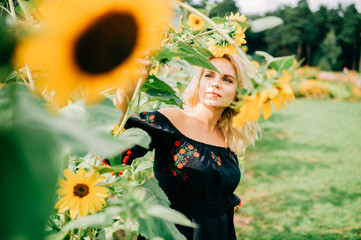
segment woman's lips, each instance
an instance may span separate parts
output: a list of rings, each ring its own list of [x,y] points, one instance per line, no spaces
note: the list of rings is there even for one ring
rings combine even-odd
[[[205,94],[217,97],[221,97],[221,95],[215,92],[208,92]]]

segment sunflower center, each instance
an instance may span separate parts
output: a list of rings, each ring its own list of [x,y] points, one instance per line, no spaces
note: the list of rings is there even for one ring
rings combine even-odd
[[[76,64],[79,69],[84,72],[90,74],[100,74],[108,72],[114,69],[128,58],[131,54],[135,47],[138,30],[137,25],[132,15],[125,13],[111,12],[95,20],[93,24],[91,24],[89,28],[82,33],[75,43],[74,54]]]
[[[196,25],[197,23],[197,25],[201,22],[197,19],[195,22]]]
[[[81,198],[85,196],[89,193],[89,187],[87,185],[83,184],[76,184],[78,185],[74,186],[74,192],[73,192],[75,196],[77,196]]]

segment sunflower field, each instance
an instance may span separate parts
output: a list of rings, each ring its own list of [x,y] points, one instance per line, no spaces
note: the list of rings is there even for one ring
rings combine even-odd
[[[298,64],[293,56],[274,57],[265,52],[256,52],[265,59],[261,65],[255,66],[251,58],[242,49],[247,43],[245,30],[263,31],[283,23],[280,19],[272,16],[250,21],[241,13],[230,13],[224,18],[217,17],[209,18],[207,11],[202,12],[181,1],[172,0],[107,0],[99,1],[69,0],[1,0],[0,30],[0,147],[2,164],[0,177],[2,198],[0,206],[1,238],[6,239],[133,239],[140,234],[149,239],[184,239],[174,224],[193,226],[192,222],[180,213],[169,207],[170,202],[152,175],[153,156],[151,152],[129,165],[124,165],[130,148],[137,145],[148,149],[150,141],[148,134],[139,129],[124,130],[125,123],[130,114],[170,106],[182,108],[181,95],[197,66],[218,71],[209,61],[209,57],[237,54],[242,58],[248,69],[247,74],[254,86],[253,90],[238,89],[238,99],[243,99],[233,106],[239,113],[233,120],[233,125],[240,128],[248,121],[257,121],[262,113],[265,120],[295,97],[290,84]],[[121,111],[113,105],[116,94],[120,100]]]

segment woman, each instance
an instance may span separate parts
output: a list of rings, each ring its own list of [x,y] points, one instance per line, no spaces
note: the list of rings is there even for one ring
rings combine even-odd
[[[232,118],[236,112],[231,106],[232,102],[237,101],[237,89],[253,87],[246,76],[244,65],[239,57],[235,55],[210,59],[211,63],[217,68],[220,73],[205,69],[200,69],[198,73],[192,80],[185,92],[183,100],[185,104],[184,109],[165,108],[158,111],[146,112],[131,116],[127,122],[126,128],[139,127],[148,132],[152,139],[149,149],[155,149],[154,172],[155,177],[171,202],[171,207],[181,212],[199,226],[194,229],[182,226],[176,226],[187,239],[204,239],[211,240],[236,239],[233,218],[233,208],[241,203],[240,198],[233,194],[240,180],[240,172],[236,154],[243,154],[247,145],[254,142],[257,135],[257,123],[248,123],[241,129],[235,129],[232,125]],[[136,147],[126,153],[124,160],[128,165],[133,159],[145,154],[148,150]]]

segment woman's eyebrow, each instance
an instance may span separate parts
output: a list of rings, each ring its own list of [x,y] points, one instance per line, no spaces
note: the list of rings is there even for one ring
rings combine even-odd
[[[230,77],[234,79],[235,79],[235,77],[231,75],[225,74],[224,73],[223,77]]]

